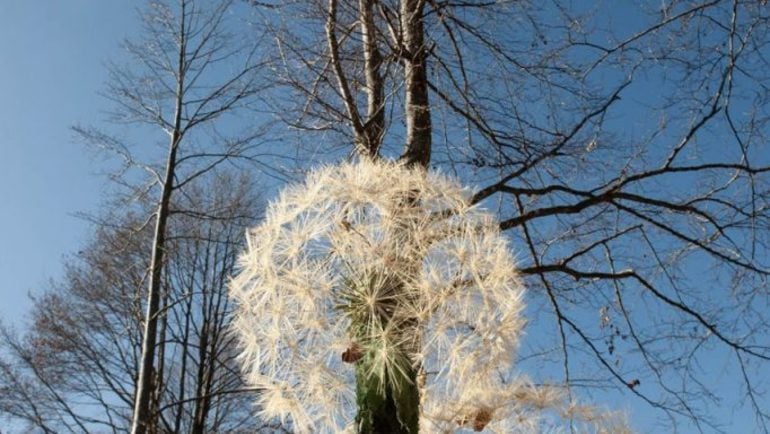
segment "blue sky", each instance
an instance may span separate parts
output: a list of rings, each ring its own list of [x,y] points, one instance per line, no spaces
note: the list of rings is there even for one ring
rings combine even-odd
[[[49,280],[60,275],[62,255],[75,251],[88,237],[88,225],[73,214],[95,210],[101,198],[103,181],[97,175],[99,166],[73,138],[70,127],[79,123],[91,123],[102,119],[107,102],[97,94],[106,79],[105,61],[118,55],[120,41],[137,29],[135,2],[82,0],[3,0],[0,4],[0,113],[0,254],[0,315],[9,322],[17,322],[29,308],[28,292],[45,286]]]

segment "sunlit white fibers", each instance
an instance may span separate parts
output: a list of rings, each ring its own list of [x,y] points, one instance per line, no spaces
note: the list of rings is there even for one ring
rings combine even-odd
[[[468,190],[444,175],[394,163],[368,161],[321,168],[311,172],[303,183],[286,188],[269,207],[262,224],[248,232],[248,248],[240,259],[240,274],[232,281],[231,294],[238,303],[234,326],[242,346],[241,358],[250,384],[262,390],[256,397],[262,417],[288,422],[296,432],[335,433],[354,430],[356,378],[354,365],[342,361],[341,355],[352,348],[371,355],[370,374],[381,377],[387,372],[400,372],[406,363],[420,369],[421,433],[485,429],[491,432],[526,432],[538,429],[532,410],[563,398],[555,389],[536,389],[514,374],[513,364],[522,328],[523,291],[510,250],[492,215],[469,203]]]

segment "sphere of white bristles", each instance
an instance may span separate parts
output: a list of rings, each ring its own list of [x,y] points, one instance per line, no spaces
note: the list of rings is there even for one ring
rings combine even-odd
[[[354,431],[356,404],[356,370],[340,356],[352,348],[373,355],[370,369],[373,375],[395,370],[405,362],[420,370],[421,432],[442,432],[483,428],[493,432],[511,432],[522,429],[522,415],[517,406],[534,398],[522,396],[527,388],[511,374],[522,326],[523,292],[511,253],[494,217],[469,202],[469,193],[458,182],[439,174],[394,163],[368,161],[325,167],[311,172],[303,183],[286,188],[268,208],[264,222],[248,232],[248,248],[240,259],[240,273],[232,281],[231,294],[237,302],[234,326],[242,346],[241,358],[250,384],[260,389],[256,399],[262,416],[290,423],[294,431],[333,433]],[[388,305],[387,323],[351,324],[357,309],[375,311]],[[399,282],[396,292],[388,282]],[[350,286],[367,289],[356,292]]]

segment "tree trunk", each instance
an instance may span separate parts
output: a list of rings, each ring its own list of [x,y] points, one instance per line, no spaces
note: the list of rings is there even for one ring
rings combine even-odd
[[[402,158],[409,164],[417,164],[427,167],[431,154],[431,119],[428,95],[428,88],[426,62],[427,53],[424,41],[424,31],[423,18],[424,0],[402,0],[401,6],[402,57],[404,65],[405,105],[406,139],[405,148]]]
[[[179,36],[179,48],[177,62],[177,82],[174,121],[160,200],[157,212],[155,232],[153,241],[148,298],[145,320],[139,376],[136,387],[135,406],[133,416],[131,434],[145,434],[150,422],[151,417],[157,417],[149,412],[152,393],[152,379],[155,356],[163,263],[166,244],[166,230],[174,182],[178,148],[182,138],[182,117],[185,70],[185,59],[187,47],[186,40],[186,15],[185,11],[186,3],[182,0],[181,5]]]
[[[196,400],[193,420],[193,424],[191,430],[191,434],[204,434],[206,417],[208,413],[210,405],[210,397],[212,377],[211,372],[216,361],[209,356],[209,354],[213,355],[215,351],[213,347],[209,350],[210,325],[208,317],[204,315],[204,321],[201,330],[198,355],[199,360],[197,376],[197,384],[196,395],[200,398]]]
[[[152,394],[152,380],[155,355],[160,297],[161,272],[166,242],[166,229],[169,212],[177,149],[180,136],[179,132],[175,131],[173,136],[167,163],[166,175],[157,212],[156,224],[151,262],[147,309],[146,309],[139,377],[137,382],[134,413],[132,423],[132,434],[144,434],[150,423],[150,416],[149,411]]]

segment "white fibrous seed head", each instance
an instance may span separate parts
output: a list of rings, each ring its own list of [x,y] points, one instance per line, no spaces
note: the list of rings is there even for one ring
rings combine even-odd
[[[302,184],[286,188],[269,207],[262,224],[248,232],[248,248],[240,259],[240,273],[232,281],[231,294],[237,302],[234,328],[242,346],[241,359],[249,383],[260,390],[256,399],[262,417],[287,423],[297,432],[355,432],[356,403],[356,362],[366,357],[366,375],[376,378],[403,378],[403,372],[418,369],[421,400],[420,432],[480,431],[499,432],[526,431],[522,416],[532,409],[532,398],[549,392],[528,387],[514,371],[514,360],[523,325],[523,291],[507,241],[498,230],[498,222],[488,213],[470,203],[469,191],[447,176],[395,163],[366,161],[322,168],[311,172]]]

